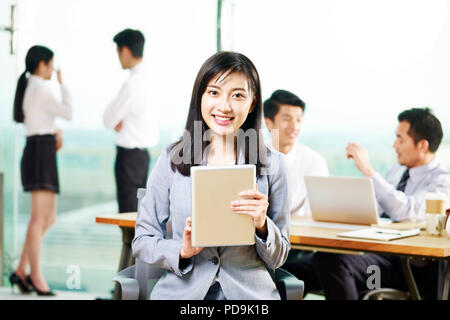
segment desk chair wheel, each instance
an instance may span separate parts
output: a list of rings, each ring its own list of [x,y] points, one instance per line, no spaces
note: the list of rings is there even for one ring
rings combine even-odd
[[[367,292],[365,292],[362,298],[362,300],[410,300],[410,296],[409,292],[407,292],[395,289],[389,288],[380,288],[382,289],[371,290]]]

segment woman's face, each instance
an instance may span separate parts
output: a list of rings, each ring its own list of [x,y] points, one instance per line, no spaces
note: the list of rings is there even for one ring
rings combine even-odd
[[[208,84],[205,91],[202,96],[201,105],[201,110],[202,116],[208,127],[212,130],[215,135],[224,136],[236,133],[245,121],[248,115],[254,109],[254,98],[252,93],[249,88],[247,79],[241,72],[235,72],[230,74],[227,72],[222,75],[214,77]]]

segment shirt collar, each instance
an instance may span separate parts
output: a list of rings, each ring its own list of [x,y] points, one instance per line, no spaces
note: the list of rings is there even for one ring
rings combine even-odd
[[[143,69],[144,64],[143,62],[139,62],[139,63],[135,65],[135,66],[130,69],[131,74],[133,74]]]
[[[291,150],[286,154],[284,155],[288,158],[293,157],[297,152],[298,147],[299,148],[299,141],[295,142]],[[272,138],[268,139],[268,143],[266,143],[267,147],[268,147],[276,151],[280,152],[280,151],[274,148],[272,142]]]
[[[33,74],[30,74],[29,79],[31,81],[39,82],[43,82],[46,81],[42,78]]]
[[[298,142],[294,143],[294,144],[292,148],[286,155],[288,157],[295,156],[297,152],[297,150],[299,146],[298,147]]]
[[[440,165],[439,160],[435,157],[432,161],[425,165],[417,167],[411,168],[409,170],[410,179],[413,180],[420,179],[430,171],[436,168]]]

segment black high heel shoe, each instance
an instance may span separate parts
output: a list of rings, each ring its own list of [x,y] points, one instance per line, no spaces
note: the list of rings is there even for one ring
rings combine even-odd
[[[19,290],[22,294],[26,294],[31,292],[32,291],[25,281],[25,284],[17,274],[13,272],[10,276],[9,279],[12,288],[13,290],[14,285],[17,285],[19,289]]]
[[[55,296],[56,294],[52,291],[51,290],[47,291],[41,291],[35,287],[32,281],[30,276],[27,276],[27,282],[36,292],[39,296]]]

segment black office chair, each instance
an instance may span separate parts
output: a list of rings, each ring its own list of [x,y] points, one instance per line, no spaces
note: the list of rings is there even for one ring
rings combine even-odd
[[[364,300],[410,300],[411,298],[409,292],[407,292],[395,289],[389,288],[381,288],[379,289],[378,289],[367,291],[361,293],[362,297],[361,299]]]
[[[125,269],[119,272],[112,280],[115,281],[119,284],[121,300],[146,300],[149,298],[151,291],[158,280],[166,270],[142,262],[137,259],[136,264]],[[291,274],[280,268],[271,273],[276,286],[282,300],[299,300],[303,299],[304,283]]]

